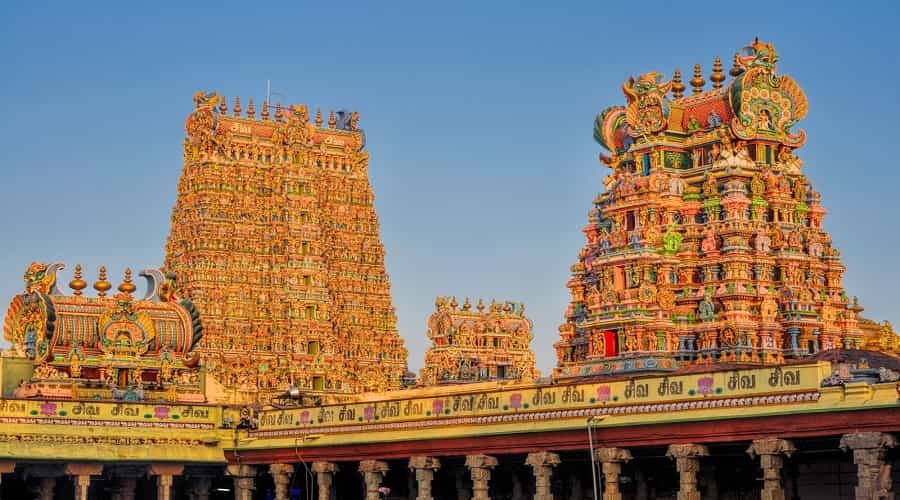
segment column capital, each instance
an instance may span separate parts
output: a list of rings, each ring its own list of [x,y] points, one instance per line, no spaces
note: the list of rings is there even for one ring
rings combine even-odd
[[[498,465],[498,461],[496,457],[482,454],[475,455],[466,455],[465,465],[471,469],[475,468],[480,469],[492,469]]]
[[[322,473],[331,474],[335,473],[340,469],[336,463],[328,462],[313,462],[312,467],[312,471],[316,473]]]
[[[595,450],[595,455],[596,459],[603,463],[628,463],[633,457],[628,449],[613,447],[608,448],[599,448]]]
[[[666,456],[676,459],[683,458],[695,458],[704,457],[709,455],[708,449],[705,445],[689,444],[674,444],[669,446]]]
[[[383,461],[373,460],[365,460],[360,462],[359,467],[359,471],[363,473],[377,473],[386,474],[389,469],[389,467],[387,463]]]
[[[897,447],[897,439],[891,434],[876,432],[858,432],[843,435],[840,441],[840,448],[845,451],[849,449],[855,450],[868,449],[883,449]]]
[[[226,469],[227,475],[237,478],[251,477],[255,478],[256,474],[256,470],[255,466],[247,465],[228,465]]]
[[[438,470],[441,466],[440,460],[436,457],[424,456],[411,456],[409,462],[409,469],[419,470],[423,469],[432,470]]]
[[[785,455],[789,457],[797,450],[792,441],[778,438],[755,439],[746,451],[752,459],[757,456],[770,455]]]
[[[103,472],[103,465],[94,463],[67,463],[65,469],[65,474],[72,476],[100,476]]]
[[[289,475],[294,473],[294,466],[289,464],[277,463],[279,464],[269,464],[269,472],[272,476],[276,476]]]
[[[7,473],[12,473],[15,471],[16,463],[12,461],[0,461],[0,474]]]
[[[530,453],[527,455],[525,463],[533,468],[546,467],[554,467],[560,464],[561,462],[558,454],[547,451],[539,451]]]
[[[182,475],[184,471],[184,465],[168,464],[151,464],[148,469],[148,473],[151,475],[160,476],[173,476]]]

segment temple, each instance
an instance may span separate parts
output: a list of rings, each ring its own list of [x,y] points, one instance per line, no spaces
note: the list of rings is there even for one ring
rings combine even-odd
[[[839,251],[821,226],[825,211],[796,154],[807,138],[797,124],[807,113],[807,99],[798,84],[778,71],[775,47],[757,40],[735,55],[729,81],[717,56],[707,85],[699,65],[694,67],[690,96],[678,70],[668,82],[655,72],[628,79],[623,88],[626,105],[607,108],[595,120],[594,137],[608,151],[600,159],[611,171],[587,218],[586,239],[566,285],[570,298],[555,346],[557,366],[541,378],[530,345],[535,333],[521,303],[438,297],[426,327],[431,345],[418,378],[406,372],[406,352],[397,334],[357,114],[341,112],[311,124],[304,106],[263,106],[258,120],[251,100],[244,116],[237,100],[230,115],[219,95],[198,93],[188,123],[184,167],[163,269],[139,272],[148,282],[141,294],[127,269],[115,294],[101,267],[90,297],[79,265],[64,294],[57,282],[64,265],[33,263],[25,269],[23,293],[13,298],[3,323],[4,339],[13,346],[0,359],[0,498],[164,500],[502,499],[569,500],[893,499],[895,495],[900,406],[900,338],[889,323],[863,318],[863,307],[843,289]]]
[[[435,304],[436,310],[428,320],[428,337],[432,342],[432,347],[426,352],[419,382],[425,385],[493,380],[532,380],[539,376],[530,344],[532,339],[532,323],[524,314],[524,304],[512,302],[499,303],[492,301],[488,307],[480,298],[473,311],[471,302],[467,297],[461,308],[455,297],[438,297]]]
[[[211,379],[220,386],[211,396],[224,402],[267,401],[290,385],[307,393],[336,395],[398,388],[406,371],[406,351],[397,331],[372,191],[368,178],[368,155],[356,112],[331,112],[326,125],[319,110],[311,124],[305,104],[287,107],[263,105],[259,117],[251,99],[244,114],[237,98],[229,116],[225,100],[215,93],[195,95],[195,109],[187,118],[183,169],[166,250],[165,267],[178,275],[182,293],[193,300],[204,316],[205,336],[198,349]]]

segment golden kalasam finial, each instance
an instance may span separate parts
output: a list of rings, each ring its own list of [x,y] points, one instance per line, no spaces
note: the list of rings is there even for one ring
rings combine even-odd
[[[224,96],[220,99],[219,106],[219,110],[220,114],[225,115],[227,112],[227,105],[225,97]]]
[[[694,75],[690,83],[693,88],[693,94],[697,94],[702,93],[703,87],[706,83],[702,76],[701,64],[694,64]]]
[[[87,287],[87,283],[83,280],[82,275],[82,268],[80,264],[77,264],[74,269],[74,276],[72,281],[70,281],[69,286],[73,291],[74,295],[78,296],[82,296],[82,290]]]
[[[675,69],[672,80],[672,89],[673,95],[675,99],[679,99],[683,97],[683,93],[686,88],[682,81],[681,73],[679,69]]]
[[[250,98],[248,103],[247,112],[246,110],[247,116],[248,118],[253,119],[255,118],[255,111],[254,102],[252,98]]]
[[[262,120],[268,120],[270,115],[268,107],[269,107],[269,105],[268,101],[264,101],[264,102],[261,113]]]
[[[335,116],[333,111],[330,111],[328,124],[329,128],[335,128],[336,124],[336,121]]]
[[[276,121],[282,121],[283,115],[283,111],[280,103],[279,101],[276,105],[275,118]]]
[[[733,65],[729,72],[732,77],[736,77],[740,75],[744,72],[744,68],[740,65],[740,57],[739,53],[735,53],[733,59]]]
[[[136,286],[132,282],[132,271],[130,268],[126,268],[124,274],[124,279],[122,283],[118,287],[118,291],[125,294],[131,294],[136,290]]]
[[[93,288],[97,291],[99,297],[106,297],[106,292],[110,289],[112,285],[107,281],[106,270],[105,266],[100,266],[98,280],[93,284]]]
[[[235,99],[235,103],[233,107],[233,116],[238,117],[240,117],[241,111],[240,99],[241,98],[237,97]]]
[[[320,108],[317,108],[315,120],[315,123],[316,127],[321,128],[323,121],[322,117],[321,110]]]
[[[472,305],[469,297],[466,297],[463,305],[462,308],[463,311],[468,311],[471,309]]]
[[[450,307],[455,310],[458,306],[458,304],[457,300],[455,296],[452,296],[451,299],[450,303]]]
[[[722,71],[722,63],[720,57],[716,55],[713,65],[713,70],[710,76],[710,80],[714,89],[721,88],[723,83],[725,79],[725,75]]]
[[[483,301],[480,297],[476,307],[477,308],[479,312],[482,312],[484,310],[485,306]]]

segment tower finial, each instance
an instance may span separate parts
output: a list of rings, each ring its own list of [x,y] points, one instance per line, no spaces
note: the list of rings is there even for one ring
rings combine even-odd
[[[330,111],[329,116],[329,120],[328,124],[329,128],[335,128],[336,124],[336,119],[333,111]]]
[[[712,72],[710,76],[710,80],[714,89],[721,88],[723,83],[725,79],[725,75],[722,71],[722,63],[720,57],[716,56],[714,61],[713,66]]]
[[[220,98],[219,108],[219,112],[224,116],[227,112],[227,105],[225,97],[224,96]]]
[[[100,266],[98,280],[93,284],[93,288],[97,291],[99,297],[105,297],[107,291],[111,288],[111,284],[107,281],[106,270],[105,266]]]
[[[315,120],[315,123],[316,127],[321,128],[323,121],[322,117],[321,108],[317,108]]]
[[[698,94],[703,92],[703,87],[706,83],[702,76],[701,64],[694,64],[694,74],[692,79],[690,82],[693,88],[693,94]]]
[[[270,115],[269,110],[269,104],[267,100],[263,103],[261,114],[262,121],[263,120],[268,120]]]
[[[280,101],[276,104],[275,119],[277,121],[282,121],[283,116],[283,112]]]
[[[241,111],[240,99],[239,97],[235,97],[235,103],[232,110],[233,112],[233,116],[238,117],[240,117],[241,113],[242,109]]]
[[[76,264],[74,271],[74,276],[72,281],[70,281],[69,286],[73,291],[74,295],[81,296],[83,292],[82,291],[88,284],[83,280],[82,275],[82,268],[80,264]]]
[[[738,53],[735,53],[733,59],[733,65],[729,72],[730,75],[735,78],[740,75],[745,71],[741,66],[739,60],[740,57]]]
[[[124,294],[130,295],[136,290],[136,286],[132,282],[132,271],[130,268],[126,268],[124,274],[124,279],[122,283],[118,286],[118,291]]]
[[[255,118],[255,110],[254,103],[252,98],[249,98],[249,100],[247,110],[247,117],[251,119]]]
[[[683,93],[686,88],[682,81],[681,73],[679,69],[675,69],[672,80],[672,89],[673,95],[675,99],[679,99],[683,97]]]

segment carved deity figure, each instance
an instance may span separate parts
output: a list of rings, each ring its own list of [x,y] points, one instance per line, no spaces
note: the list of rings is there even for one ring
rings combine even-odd
[[[701,243],[701,249],[704,254],[714,253],[717,249],[717,241],[715,231],[710,227],[705,233],[703,239]]]
[[[715,321],[715,306],[711,298],[711,294],[707,292],[704,296],[703,301],[699,304],[698,309],[698,314],[702,322],[706,322]]]
[[[755,248],[757,252],[764,253],[768,253],[770,250],[770,238],[766,233],[764,229],[760,228],[756,235],[755,242]]]

